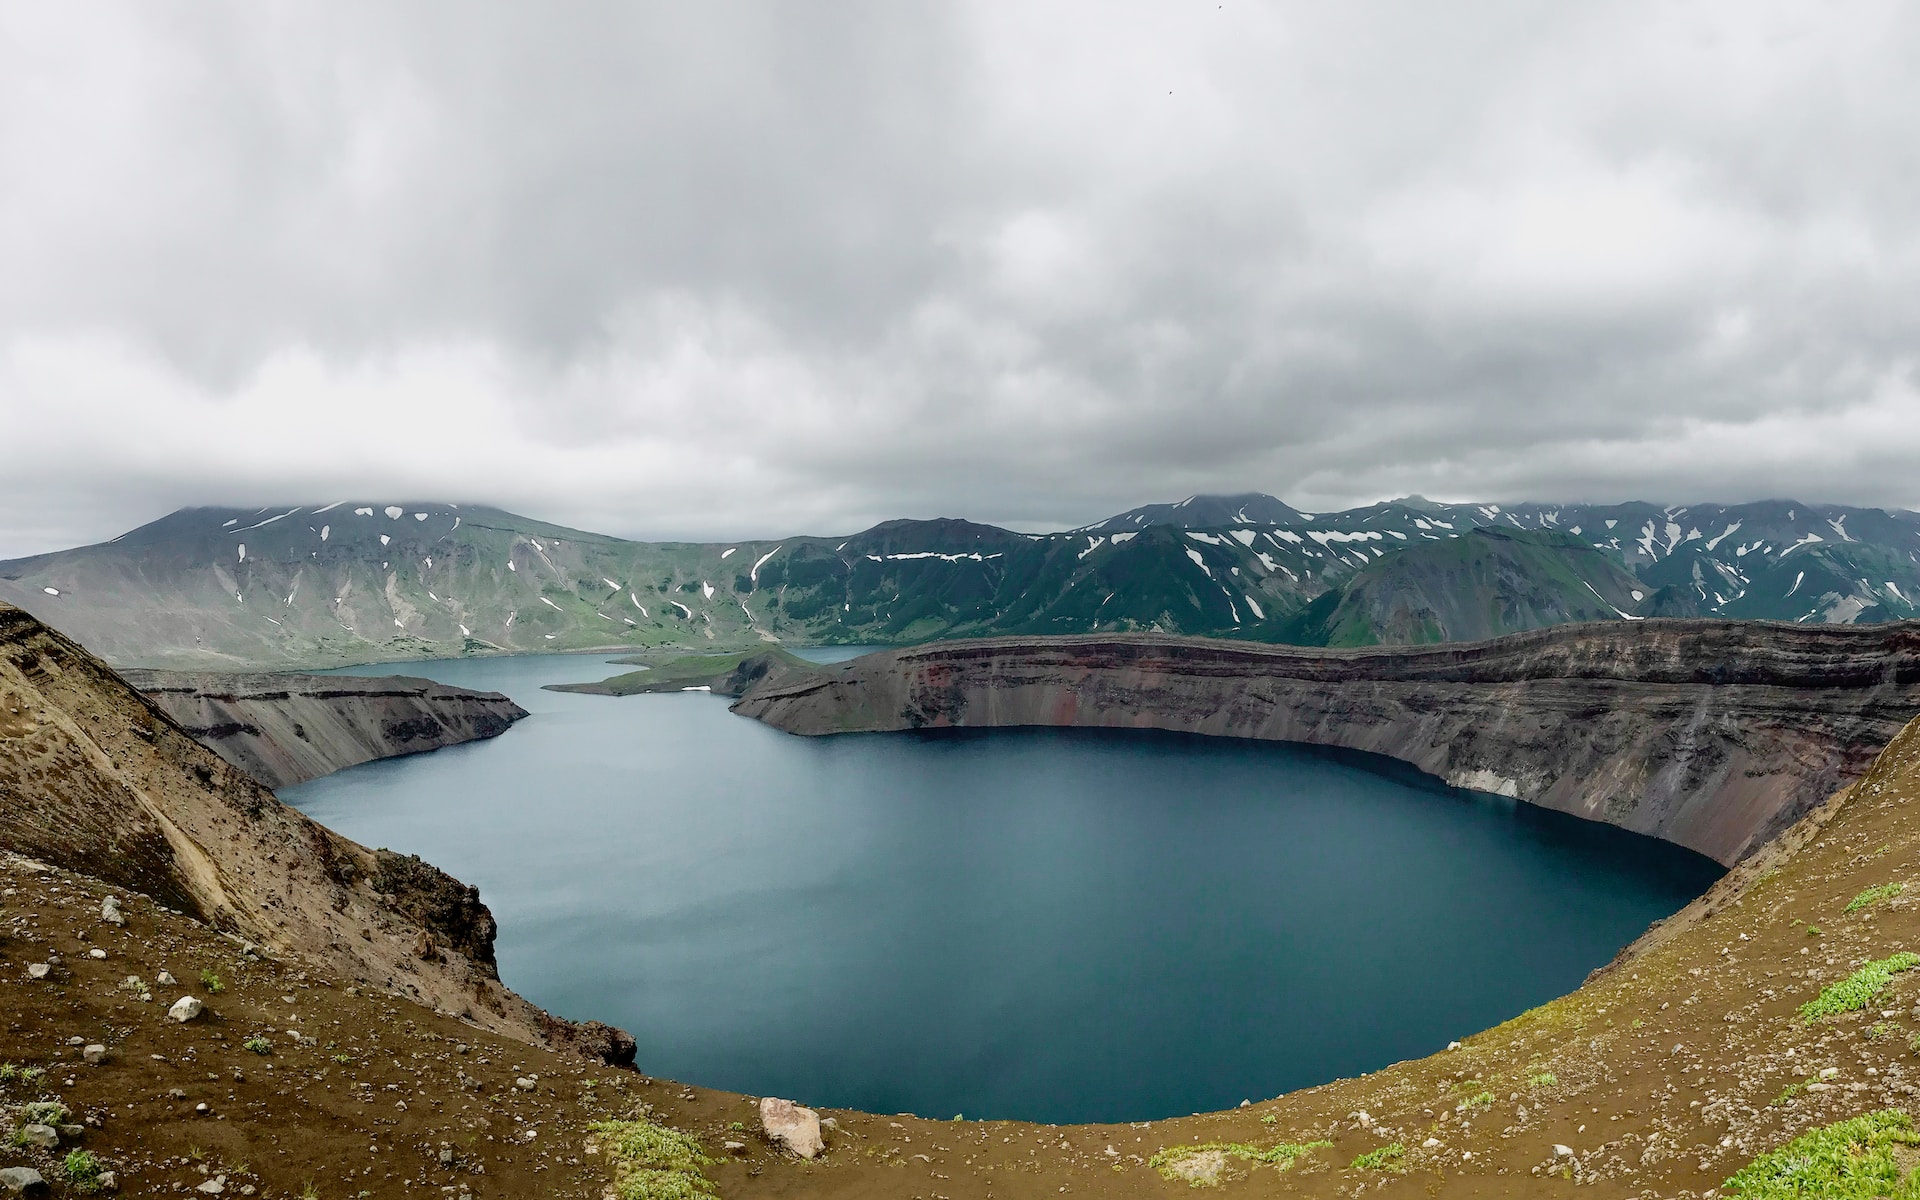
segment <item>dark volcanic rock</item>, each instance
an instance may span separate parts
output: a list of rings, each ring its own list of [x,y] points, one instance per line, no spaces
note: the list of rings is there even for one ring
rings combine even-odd
[[[763,684],[746,692],[735,710],[801,735],[954,726],[1088,726],[1149,728],[1346,747],[1399,758],[1457,785],[1492,792],[1664,838],[1731,865],[1866,770],[1876,753],[1920,708],[1920,623],[1832,628],[1715,621],[1644,621],[1563,626],[1478,643],[1331,651],[1142,635],[1003,639],[939,643],[867,656],[832,674]]]
[[[371,760],[421,752],[499,735],[528,714],[503,694],[472,691],[411,677],[355,677],[288,674],[234,674],[129,670],[121,675],[210,749],[272,788],[284,787]]]

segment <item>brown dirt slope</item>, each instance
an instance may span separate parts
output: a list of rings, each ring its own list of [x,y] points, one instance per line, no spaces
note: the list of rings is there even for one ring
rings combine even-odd
[[[988,639],[939,643],[865,656],[835,671],[770,679],[748,690],[734,710],[798,734],[919,728],[1041,725],[1146,728],[1339,746],[1397,757],[1454,784],[1494,792],[1666,839],[1730,864],[1753,852],[1867,767],[1875,752],[1920,711],[1920,623],[1819,628],[1749,622],[1652,620],[1563,626],[1476,643],[1340,651],[1144,635]]]
[[[297,949],[336,973],[398,989],[428,1005],[470,1015],[482,1025],[533,1039],[571,1033],[499,984],[493,959],[493,921],[476,892],[416,859],[369,849],[336,834],[281,803],[263,786],[207,749],[90,654],[20,610],[0,607],[0,846],[144,895],[282,955]],[[605,1040],[613,1035],[593,1028],[589,1039]]]
[[[1920,883],[1920,724],[1901,733],[1861,781],[1628,950],[1579,990],[1431,1057],[1218,1114],[1127,1125],[1069,1127],[838,1113],[822,1159],[800,1163],[759,1135],[752,1098],[677,1085],[526,1045],[341,976],[305,955],[258,962],[210,928],[124,892],[126,928],[100,920],[104,884],[19,858],[0,859],[0,1064],[0,1119],[16,1122],[26,1102],[55,1100],[73,1110],[77,1140],[115,1171],[128,1195],[177,1195],[223,1176],[223,1195],[350,1197],[601,1196],[612,1173],[588,1126],[637,1114],[690,1135],[710,1159],[702,1173],[723,1197],[1056,1198],[1060,1196],[1190,1197],[1195,1177],[1227,1196],[1568,1197],[1707,1197],[1744,1163],[1817,1125],[1889,1107],[1920,1111],[1920,971],[1898,975],[1864,1010],[1805,1021],[1799,1007],[1863,963],[1920,945],[1920,904],[1885,885]],[[165,1007],[185,991],[209,1001],[210,1014],[185,1026],[166,1020]],[[4,1146],[0,1165],[34,1164],[51,1178],[63,1153]],[[1271,1160],[1278,1145],[1309,1146],[1284,1168]],[[105,1046],[105,1062],[84,1064],[84,1044]],[[1882,898],[1845,911],[1870,887]],[[202,970],[221,978],[217,994],[202,984]]]

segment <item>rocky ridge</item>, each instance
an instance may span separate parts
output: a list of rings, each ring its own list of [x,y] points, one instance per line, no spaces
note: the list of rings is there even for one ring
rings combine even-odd
[[[1561,626],[1479,643],[1337,651],[1143,635],[982,639],[883,652],[854,660],[835,671],[771,678],[744,691],[734,710],[794,733],[1040,725],[1143,728],[1345,747],[1395,757],[1461,787],[1501,794],[1666,839],[1729,864],[1748,856],[1867,768],[1877,750],[1920,710],[1920,623],[1846,628],[1707,621],[1652,620]]]
[[[128,669],[121,676],[197,739],[271,789],[285,787],[369,761],[429,751],[451,745],[498,736],[528,714],[504,695],[470,690],[406,676],[368,677],[147,671]]]
[[[465,1015],[483,1027],[631,1061],[633,1041],[615,1029],[556,1021],[501,985],[494,963],[494,921],[476,891],[413,857],[361,847],[290,809],[255,779],[204,747],[161,710],[79,646],[21,611],[0,604],[0,845],[40,861],[87,874],[231,933],[265,956],[299,952],[339,974],[403,993],[431,1007]]]

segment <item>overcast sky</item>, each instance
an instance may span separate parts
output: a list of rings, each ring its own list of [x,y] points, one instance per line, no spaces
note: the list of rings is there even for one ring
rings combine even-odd
[[[610,533],[714,537],[844,532],[890,516],[960,515],[1029,529],[1067,526],[1196,491],[1263,490],[1317,511],[1412,492],[1448,499],[1739,500],[1768,496],[1920,507],[1920,5],[1901,3],[1206,2],[763,3],[80,3],[0,7],[0,557],[100,539],[181,505],[398,497],[485,501]]]

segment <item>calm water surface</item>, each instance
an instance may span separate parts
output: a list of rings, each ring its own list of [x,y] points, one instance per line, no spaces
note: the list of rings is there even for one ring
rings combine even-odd
[[[1572,988],[1648,925],[1702,892],[1721,872],[1710,860],[1647,838],[1445,785],[1383,759],[1284,746],[1133,732],[1050,730],[796,738],[730,714],[724,700],[697,693],[610,698],[541,692],[540,683],[597,679],[621,670],[594,656],[534,656],[355,668],[352,674],[407,673],[506,693],[534,714],[499,739],[353,769],[282,792],[288,801],[360,842],[417,853],[480,889],[500,922],[499,961],[506,983],[557,1014],[613,1022],[635,1033],[646,1072],[699,1084],[875,1111],[1072,1121],[1143,1119],[1234,1105],[1427,1053]]]

